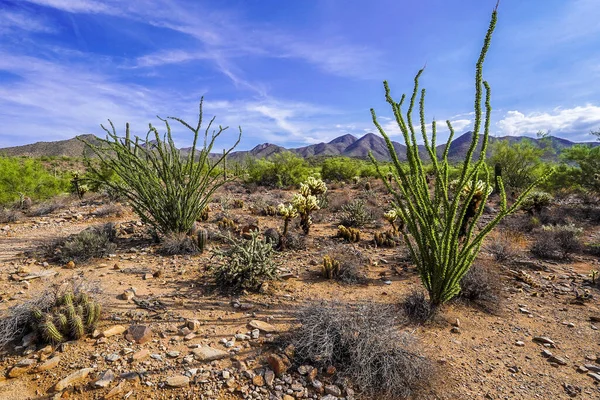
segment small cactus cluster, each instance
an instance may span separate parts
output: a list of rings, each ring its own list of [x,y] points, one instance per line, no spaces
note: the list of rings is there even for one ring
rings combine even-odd
[[[226,217],[223,217],[218,223],[218,227],[223,230],[235,230],[237,227],[236,223],[231,219]]]
[[[95,328],[101,313],[101,305],[91,299],[87,293],[81,292],[75,295],[71,292],[67,292],[62,295],[57,297],[55,304],[48,311],[43,312],[38,308],[33,308],[31,311],[33,319],[32,328],[39,333],[40,338],[46,342],[53,343],[61,343],[68,340],[76,340],[82,338],[85,334],[90,332]]]
[[[198,249],[199,249],[200,253],[203,253],[206,248],[206,245],[208,241],[208,231],[205,229],[199,229],[196,233]]]
[[[322,270],[322,276],[328,279],[332,279],[336,278],[339,274],[340,270],[340,262],[327,254],[323,259]]]
[[[354,228],[348,228],[343,225],[339,225],[338,227],[338,231],[337,236],[342,238],[351,243],[354,243],[360,241],[360,232],[358,229]]]
[[[322,180],[314,177],[309,177],[306,182],[301,184],[300,193],[305,196],[310,196],[308,195],[316,196],[324,194],[327,190],[327,186]]]
[[[273,206],[272,205],[268,205],[261,210],[261,214],[265,215],[266,216],[276,216],[278,213],[277,209]]]
[[[284,222],[283,236],[287,235],[288,231],[289,222],[294,218],[298,216],[298,212],[294,206],[290,204],[290,205],[279,204],[277,209],[279,215],[283,218]]]
[[[526,197],[522,203],[521,208],[526,211],[531,215],[538,214],[545,208],[551,204],[554,199],[552,195],[546,192],[540,191],[533,191]]]
[[[387,247],[391,248],[396,247],[397,243],[397,237],[395,237],[393,233],[392,233],[388,231],[386,232],[374,233],[374,243],[379,247]]]
[[[200,222],[201,221],[204,222],[208,221],[209,217],[209,212],[211,211],[208,205],[202,209],[202,210],[198,218]]]
[[[300,224],[305,234],[308,234],[310,230],[310,226],[312,225],[312,220],[310,214],[314,211],[319,209],[318,202],[316,196],[312,195],[295,194],[292,200],[292,204],[298,213],[300,217]]]
[[[240,199],[234,199],[233,202],[233,207],[236,208],[243,208],[244,206],[244,200]]]

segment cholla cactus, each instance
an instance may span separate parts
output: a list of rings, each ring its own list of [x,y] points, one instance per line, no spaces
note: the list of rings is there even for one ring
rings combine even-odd
[[[290,205],[279,204],[277,210],[278,210],[278,214],[284,219],[284,223],[283,236],[287,235],[288,231],[289,222],[294,218],[298,216],[298,213],[296,209],[293,205],[289,204]]]
[[[323,259],[322,270],[322,274],[324,278],[331,279],[335,278],[339,275],[340,267],[340,262],[332,257],[326,254]]]
[[[401,213],[397,208],[393,208],[395,209],[390,210],[384,214],[384,219],[389,222],[392,227],[392,230],[394,234],[403,229],[404,225],[404,221]],[[398,222],[398,226],[397,227],[396,222]]]
[[[391,248],[396,247],[397,243],[397,239],[393,233],[389,232],[379,232],[381,233],[376,232],[375,234],[374,232],[374,243],[379,247],[387,247]]]
[[[312,221],[310,216],[311,212],[319,209],[317,197],[313,195],[305,195],[301,193],[299,194],[295,194],[292,200],[292,204],[298,213],[300,217],[300,224],[305,234],[308,234],[310,230],[310,226],[312,225]]]
[[[337,236],[342,238],[351,243],[354,243],[360,241],[360,232],[358,229],[354,228],[348,228],[343,225],[339,225],[338,227],[338,231]]]
[[[309,177],[306,182],[301,184],[300,193],[305,196],[311,195],[316,196],[326,193],[327,187],[325,183],[320,179],[313,177]]]
[[[588,275],[592,280],[592,284],[595,285],[596,283],[596,279],[598,275],[598,270],[595,269],[591,269],[589,275]]]

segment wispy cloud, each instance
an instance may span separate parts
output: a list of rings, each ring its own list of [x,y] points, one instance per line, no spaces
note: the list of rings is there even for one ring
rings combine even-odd
[[[93,0],[24,0],[28,2],[40,5],[59,9],[73,13],[115,13],[115,9],[102,2]]]
[[[44,18],[19,11],[13,11],[6,9],[2,9],[0,12],[0,34],[7,34],[12,33],[17,30],[22,30],[37,33],[51,33],[56,32],[56,29],[47,21]]]

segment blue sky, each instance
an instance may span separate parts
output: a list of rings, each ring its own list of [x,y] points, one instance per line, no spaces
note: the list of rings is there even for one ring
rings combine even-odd
[[[427,119],[452,120],[458,133],[468,131],[473,119],[474,65],[496,0],[295,0],[231,0],[209,1],[181,0],[0,0],[0,147],[69,138],[82,133],[104,134],[99,125],[111,118],[121,132],[126,121],[131,122],[134,133],[145,136],[148,122],[158,124],[155,114],[194,120],[199,98],[205,96],[205,117],[217,116],[216,123],[231,126],[217,146],[222,148],[234,141],[239,124],[244,131],[240,149],[249,149],[263,141],[293,147],[330,140],[347,132],[359,136],[374,130],[368,110],[374,106],[388,132],[398,135],[383,95],[382,80],[388,79],[396,98],[411,90],[413,76],[424,64],[428,65],[421,82],[427,89]],[[502,0],[499,10],[499,20],[484,72],[492,87],[493,135],[533,135],[540,130],[551,130],[551,134],[577,141],[592,140],[589,131],[600,127],[600,0]],[[177,145],[190,145],[190,136],[183,130],[175,129]]]

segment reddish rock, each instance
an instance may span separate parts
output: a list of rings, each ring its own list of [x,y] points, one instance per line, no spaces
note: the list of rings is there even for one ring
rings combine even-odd
[[[152,332],[151,328],[145,325],[133,325],[128,328],[126,333],[125,338],[130,341],[135,342],[139,344],[144,344],[152,339]]]

